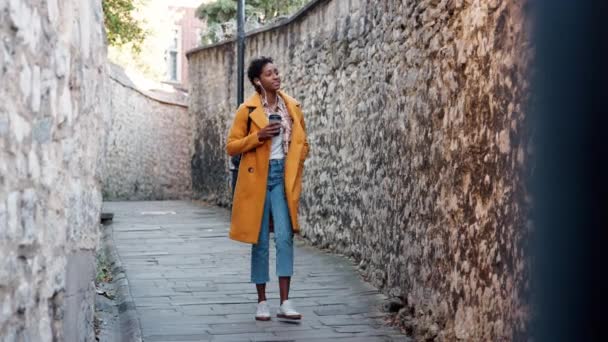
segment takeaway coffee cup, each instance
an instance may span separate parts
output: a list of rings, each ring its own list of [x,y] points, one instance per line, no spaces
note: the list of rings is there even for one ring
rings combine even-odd
[[[277,114],[270,114],[269,117],[269,121],[270,123],[274,123],[276,122],[280,123],[282,119],[281,115]]]
[[[269,116],[269,122],[270,124],[275,123],[281,123],[282,119],[281,115],[277,114],[272,114],[270,115]],[[280,135],[280,132],[279,133]]]

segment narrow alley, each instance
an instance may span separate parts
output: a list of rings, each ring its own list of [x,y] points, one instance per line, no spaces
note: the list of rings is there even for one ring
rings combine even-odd
[[[229,213],[226,209],[185,201],[155,201],[151,202],[106,202],[103,209],[115,213],[113,223],[105,228],[113,231],[113,242],[126,274],[144,341],[366,341],[410,341],[405,336],[383,324],[385,313],[381,312],[385,297],[375,288],[361,280],[352,264],[343,257],[327,254],[304,243],[302,239],[296,239],[296,271],[292,283],[291,297],[303,315],[302,323],[281,322],[274,317],[270,322],[257,322],[253,319],[256,297],[255,288],[249,281],[250,245],[237,243],[228,239]],[[273,314],[278,304],[278,290],[276,278],[269,283],[268,297]],[[271,275],[274,274],[274,249],[271,248]]]

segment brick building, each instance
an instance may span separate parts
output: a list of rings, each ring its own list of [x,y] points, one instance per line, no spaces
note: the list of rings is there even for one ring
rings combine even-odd
[[[179,88],[188,89],[188,67],[185,52],[197,46],[200,42],[201,31],[205,26],[204,22],[198,19],[195,13],[198,6],[205,2],[209,2],[209,0],[174,0],[168,10],[177,12],[177,18],[174,27],[172,27],[172,33],[171,40],[168,44],[165,61],[167,66],[166,82],[174,85]]]

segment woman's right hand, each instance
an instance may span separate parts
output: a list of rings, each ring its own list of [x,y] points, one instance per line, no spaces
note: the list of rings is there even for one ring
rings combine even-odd
[[[280,123],[270,123],[270,124],[261,129],[257,134],[259,142],[260,141],[262,141],[272,139],[272,138],[280,133],[281,125]]]

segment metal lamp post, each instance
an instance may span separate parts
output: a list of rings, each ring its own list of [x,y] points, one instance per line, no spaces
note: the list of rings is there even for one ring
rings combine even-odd
[[[244,26],[245,18],[245,0],[238,0],[237,11],[237,106],[244,102],[244,60],[245,38]]]

